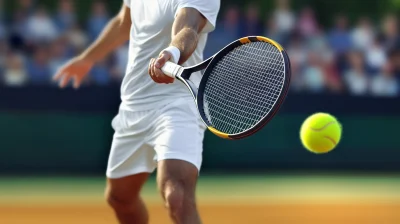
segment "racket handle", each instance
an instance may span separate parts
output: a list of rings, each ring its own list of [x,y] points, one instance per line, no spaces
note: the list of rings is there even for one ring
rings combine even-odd
[[[170,78],[175,78],[178,74],[179,71],[182,67],[174,63],[167,61],[163,67],[161,69],[165,75],[172,77]]]

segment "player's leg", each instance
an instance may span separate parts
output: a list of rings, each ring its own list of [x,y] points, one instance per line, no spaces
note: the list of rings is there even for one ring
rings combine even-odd
[[[155,119],[154,128],[152,131],[150,144],[154,145],[157,155],[158,164],[157,175],[158,185],[170,214],[175,223],[186,224],[193,224],[200,223],[200,219],[196,208],[195,193],[195,188],[200,167],[202,160],[202,144],[204,133],[204,125],[199,119],[197,110],[192,98],[186,99],[179,99],[173,103],[168,105],[161,109]]]
[[[200,224],[201,222],[196,206],[195,191],[198,174],[198,170],[197,167],[190,163],[182,160],[168,160],[159,161],[157,176],[157,183],[171,218],[175,223],[184,224]]]
[[[148,214],[144,204],[140,197],[140,190],[147,179],[149,174],[153,172],[156,166],[156,162],[154,161],[155,153],[154,149],[144,143],[144,140],[148,134],[149,126],[149,120],[153,112],[146,111],[142,112],[133,112],[121,111],[113,120],[112,125],[115,131],[107,168],[107,173],[108,181],[106,191],[106,199],[114,211],[118,219],[121,224],[148,224]]]
[[[108,204],[112,207],[118,219],[120,224],[147,224],[149,220],[148,213],[144,203],[140,197],[140,191],[143,185],[147,179],[150,173],[142,173],[134,175],[117,179],[110,179],[109,177],[107,181],[106,196]]]

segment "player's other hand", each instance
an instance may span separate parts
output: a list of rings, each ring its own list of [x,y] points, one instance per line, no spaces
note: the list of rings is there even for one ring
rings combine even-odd
[[[89,60],[80,57],[76,57],[71,60],[65,65],[59,69],[57,73],[52,79],[59,82],[60,89],[66,87],[71,80],[73,80],[73,87],[75,88],[79,88],[79,87],[86,76],[92,68],[94,64],[95,63]]]
[[[148,68],[148,72],[153,81],[157,83],[162,83],[166,84],[173,83],[174,81],[174,79],[164,74],[161,70],[165,63],[170,60],[172,56],[169,52],[165,51],[161,53],[157,59],[152,58],[150,61],[149,67]]]

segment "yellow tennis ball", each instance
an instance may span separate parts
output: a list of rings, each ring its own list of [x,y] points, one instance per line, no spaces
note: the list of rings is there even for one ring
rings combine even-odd
[[[342,129],[341,125],[335,117],[329,114],[325,113],[316,113],[307,118],[302,125],[300,132],[300,136],[302,143],[306,149],[314,153],[320,154],[329,152],[335,148],[341,139]]]

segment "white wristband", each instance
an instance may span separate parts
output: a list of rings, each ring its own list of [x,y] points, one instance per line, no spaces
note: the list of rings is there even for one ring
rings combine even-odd
[[[176,64],[178,63],[180,58],[180,54],[181,54],[179,49],[177,47],[173,46],[169,46],[169,47],[163,50],[163,52],[166,51],[170,53],[171,53],[172,56],[171,61],[175,63]]]

